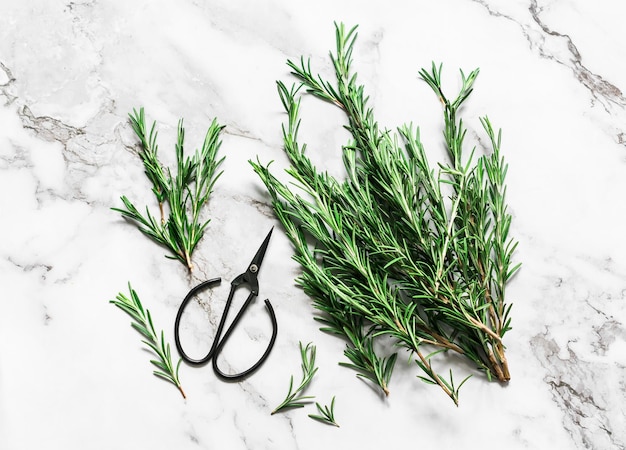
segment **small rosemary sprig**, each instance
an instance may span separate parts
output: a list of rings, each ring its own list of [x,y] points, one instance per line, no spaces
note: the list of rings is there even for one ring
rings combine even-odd
[[[345,327],[343,330],[345,336],[350,343],[344,351],[344,355],[352,362],[350,363],[342,362],[338,363],[342,366],[351,368],[357,372],[357,376],[370,381],[379,386],[385,395],[389,395],[389,385],[397,357],[397,352],[385,357],[379,356],[374,350],[373,346],[374,342],[374,336],[353,335],[353,332],[362,332],[362,326],[356,327]],[[322,331],[329,331],[333,328],[321,328]],[[328,309],[320,305],[319,309],[324,310]],[[329,313],[328,316],[335,315]]]
[[[187,398],[180,382],[178,373],[182,359],[174,366],[171,359],[170,344],[165,342],[164,334],[162,330],[159,338],[155,330],[149,309],[144,309],[138,296],[129,283],[130,299],[120,292],[114,300],[109,301],[131,316],[134,321],[130,325],[145,338],[141,341],[145,344],[158,356],[158,360],[151,360],[150,362],[159,369],[152,372],[155,375],[162,378],[173,384],[177,387],[184,398]]]
[[[140,140],[141,147],[139,154],[143,162],[146,175],[152,184],[152,190],[158,203],[160,219],[155,218],[146,207],[144,216],[125,195],[121,197],[125,208],[112,208],[126,218],[135,222],[140,231],[170,250],[171,254],[166,257],[180,260],[191,272],[193,268],[191,256],[210,220],[202,221],[200,216],[202,209],[207,202],[215,184],[222,172],[216,173],[224,158],[217,160],[217,153],[221,144],[219,134],[223,128],[214,119],[208,130],[201,150],[196,150],[192,157],[184,157],[184,139],[185,131],[182,118],[178,124],[177,142],[175,146],[177,165],[175,174],[163,167],[158,158],[156,122],[152,123],[149,133],[146,125],[144,111],[142,107],[138,113],[135,109],[129,116],[132,128]],[[169,208],[169,213],[166,220],[166,203]]]
[[[314,414],[309,414],[308,416],[313,419],[338,427],[340,427],[336,421],[334,415],[335,396],[334,395],[331,401],[330,407],[326,405],[322,407],[319,403],[316,402],[316,406],[319,413],[318,415]]]
[[[305,406],[315,396],[304,396],[303,392],[311,382],[318,369],[315,365],[316,351],[316,346],[309,342],[304,348],[301,341],[299,345],[301,357],[302,379],[298,387],[294,391],[293,386],[294,377],[291,374],[288,392],[286,397],[281,404],[274,409],[271,414],[277,413],[289,408],[300,408]]]

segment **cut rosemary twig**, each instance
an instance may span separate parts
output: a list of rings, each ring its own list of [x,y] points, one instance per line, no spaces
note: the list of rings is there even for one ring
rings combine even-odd
[[[304,348],[301,341],[299,344],[301,356],[302,380],[297,388],[293,391],[293,384],[294,378],[291,374],[288,392],[286,397],[281,404],[274,409],[271,414],[274,414],[290,408],[300,408],[305,406],[315,396],[304,396],[303,392],[311,382],[318,369],[315,365],[316,351],[316,346],[309,342]]]
[[[178,373],[182,359],[174,366],[171,359],[170,344],[165,342],[164,334],[161,330],[160,337],[158,337],[153,324],[151,315],[149,309],[144,309],[138,296],[129,283],[130,299],[120,292],[114,300],[109,301],[124,311],[132,317],[134,321],[130,324],[136,330],[145,338],[142,342],[146,344],[158,357],[158,360],[149,361],[160,370],[153,371],[154,375],[162,378],[177,386],[184,399],[186,396],[180,382]]]
[[[314,414],[307,415],[311,418],[333,426],[340,427],[336,421],[334,415],[335,396],[334,395],[331,401],[330,407],[326,406],[326,405],[322,407],[319,403],[316,402],[316,406],[319,413],[318,415]]]
[[[374,336],[353,335],[353,332],[362,332],[362,326],[343,327],[344,334],[350,343],[344,351],[344,354],[352,363],[339,362],[340,365],[351,368],[357,372],[357,376],[363,379],[366,379],[378,385],[386,396],[390,394],[388,388],[397,357],[397,352],[385,357],[381,357],[375,352],[373,347],[374,341]],[[331,327],[322,327],[321,331],[330,331],[337,328],[335,324],[335,328]],[[329,309],[320,304],[318,308],[324,311]],[[333,317],[330,313],[328,317]]]
[[[351,66],[357,27],[348,30],[341,24],[336,26],[336,52],[330,55],[337,79],[334,84],[313,73],[309,61],[287,62],[300,84],[289,88],[278,81],[278,92],[288,118],[283,127],[284,149],[291,163],[288,173],[305,195],[300,195],[270,172],[269,166],[250,162],[270,193],[274,210],[295,248],[294,258],[304,270],[297,280],[319,311],[324,330],[347,340],[346,355],[361,377],[372,380],[387,394],[396,355],[381,355],[372,343],[384,336],[391,336],[399,347],[409,350],[423,373],[422,379],[440,387],[457,405],[459,388],[452,379],[441,376],[433,366],[433,358],[442,351],[452,351],[467,357],[490,378],[508,382],[510,375],[502,338],[510,328],[510,305],[505,302],[505,286],[520,266],[510,264],[517,243],[508,236],[511,220],[505,202],[507,165],[500,153],[501,137],[486,117],[481,119],[492,153],[476,157],[475,150],[464,152],[466,130],[458,113],[471,92],[479,70],[461,74],[462,87],[456,97],[449,100],[441,87],[441,66],[421,71],[419,76],[433,89],[444,106],[444,138],[448,162],[438,163],[439,170],[432,170],[418,132],[410,124],[398,128],[397,134],[380,128],[367,104],[368,99]],[[352,141],[342,148],[346,179],[341,181],[318,169],[305,154],[305,147],[298,139],[301,86],[309,93],[340,108],[346,115]]]
[[[170,170],[163,167],[158,158],[156,121],[148,133],[143,107],[138,112],[134,110],[129,116],[132,127],[141,142],[140,156],[143,162],[146,175],[153,185],[152,189],[159,206],[159,219],[155,218],[146,207],[144,216],[125,195],[121,197],[125,208],[111,208],[137,224],[139,230],[160,244],[168,248],[172,254],[167,257],[180,260],[191,272],[193,268],[191,256],[210,220],[202,221],[200,216],[202,209],[208,201],[215,183],[222,172],[215,173],[225,158],[217,159],[217,153],[221,144],[219,134],[223,128],[214,119],[208,130],[201,150],[196,150],[192,157],[184,157],[184,137],[185,131],[182,118],[178,124],[177,142],[175,147],[177,164],[175,176]],[[166,203],[169,208],[169,213],[166,220]]]

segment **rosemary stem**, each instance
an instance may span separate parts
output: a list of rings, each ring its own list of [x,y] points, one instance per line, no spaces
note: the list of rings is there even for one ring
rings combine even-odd
[[[458,399],[457,395],[448,388],[435,371],[433,371],[432,367],[429,360],[425,358],[419,348],[414,348],[415,351],[422,363],[427,369],[427,372],[431,379],[436,382],[445,393],[452,399],[456,406],[458,406]]]
[[[435,287],[435,291],[436,293],[439,289],[440,282],[443,275],[443,268],[448,251],[449,247],[455,220],[457,215],[458,208],[460,203],[461,196],[462,195],[458,194],[453,205],[448,222],[444,244],[439,256],[437,267]],[[464,176],[462,179],[462,186],[463,186],[465,178]]]
[[[183,397],[185,399],[187,398],[185,393],[181,385],[179,385],[177,386]]]
[[[467,316],[469,321],[475,326],[495,340],[496,342],[501,343],[502,340],[501,337],[483,323],[479,321],[473,317],[469,316]]]
[[[496,359],[492,349],[489,345],[487,348],[487,352],[488,358],[491,363],[491,365],[497,377],[500,381],[504,381],[504,375],[500,366],[500,365]]]
[[[184,255],[187,267],[190,273],[193,271],[194,267],[193,263],[192,263],[190,255],[188,251],[185,251]]]

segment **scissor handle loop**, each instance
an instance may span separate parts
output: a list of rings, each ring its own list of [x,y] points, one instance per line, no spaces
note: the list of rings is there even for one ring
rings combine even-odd
[[[275,313],[273,308],[268,298],[264,301],[272,323],[272,335],[265,351],[259,360],[252,366],[248,369],[238,374],[227,374],[220,369],[217,364],[217,358],[237,323],[245,311],[250,302],[255,296],[251,293],[242,308],[241,308],[233,322],[224,335],[223,339],[221,339],[217,347],[213,356],[212,366],[217,376],[224,380],[233,382],[238,381],[248,376],[257,370],[266,360],[274,345],[277,335],[278,328]]]
[[[218,334],[208,353],[205,357],[199,359],[195,359],[188,356],[183,349],[180,340],[180,334],[179,330],[180,326],[180,322],[185,309],[190,300],[200,291],[213,286],[213,285],[221,283],[221,277],[210,279],[199,284],[191,289],[182,302],[177,313],[175,321],[175,331],[174,329],[175,342],[177,349],[183,360],[192,365],[201,365],[207,363],[212,357],[216,347],[216,343],[219,336]]]

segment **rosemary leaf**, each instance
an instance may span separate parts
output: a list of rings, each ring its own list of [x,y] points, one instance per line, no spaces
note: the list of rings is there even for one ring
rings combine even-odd
[[[145,338],[141,341],[159,358],[149,361],[160,370],[153,371],[154,375],[160,377],[173,384],[177,387],[184,398],[187,398],[180,382],[178,373],[182,359],[179,360],[174,368],[171,358],[170,344],[166,343],[163,331],[162,330],[159,337],[156,333],[149,310],[144,309],[138,296],[129,283],[130,298],[121,293],[118,294],[115,300],[109,301],[131,316],[134,321],[130,325],[141,334]]]
[[[330,406],[322,406],[316,402],[316,406],[319,414],[309,414],[308,416],[311,418],[333,426],[340,427],[336,421],[334,415],[335,396],[333,396]]]
[[[435,366],[439,351],[457,353],[467,358],[490,379],[507,382],[510,378],[503,337],[511,328],[510,305],[505,302],[505,286],[520,267],[511,263],[517,244],[509,235],[511,220],[505,201],[507,166],[501,154],[501,131],[495,131],[487,117],[480,119],[490,147],[479,156],[477,150],[465,151],[466,128],[460,116],[461,107],[471,94],[479,71],[461,72],[461,87],[455,96],[448,98],[441,84],[441,64],[419,71],[420,78],[432,89],[443,106],[443,138],[446,158],[432,165],[426,156],[419,130],[410,125],[399,126],[395,132],[382,128],[375,119],[374,112],[352,66],[352,53],[357,38],[356,27],[348,29],[336,23],[336,51],[329,56],[335,72],[335,81],[327,81],[312,70],[310,61],[303,58],[287,63],[298,82],[290,87],[278,80],[278,95],[288,117],[282,128],[284,148],[291,164],[287,170],[292,182],[284,183],[259,161],[249,161],[272,197],[272,206],[295,250],[294,258],[303,269],[296,282],[311,297],[324,331],[347,340],[345,355],[360,377],[377,384],[386,395],[397,355],[384,355],[374,343],[390,336],[398,347],[407,350],[422,372],[418,377],[441,388],[457,405],[460,385],[455,385],[452,374],[441,376]],[[334,178],[311,162],[299,137],[301,97],[308,94],[340,108],[345,113],[352,138],[342,149],[345,179]]]
[[[175,147],[177,165],[175,174],[163,167],[158,158],[156,121],[148,133],[143,107],[139,111],[135,110],[129,116],[132,128],[138,137],[141,145],[139,154],[143,162],[146,176],[152,184],[152,190],[159,207],[159,219],[155,218],[146,206],[145,215],[141,213],[126,196],[120,197],[125,208],[112,208],[125,218],[135,222],[139,230],[152,239],[170,250],[169,258],[177,259],[185,265],[191,273],[193,266],[191,257],[210,220],[202,221],[201,214],[203,207],[207,204],[215,183],[221,174],[216,171],[225,158],[218,159],[217,154],[221,144],[219,134],[223,128],[214,119],[206,134],[202,148],[195,151],[191,157],[184,157],[184,141],[185,131],[182,118],[178,123],[177,140]],[[167,218],[165,209],[170,209]]]

